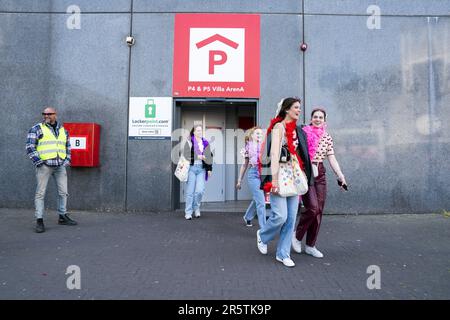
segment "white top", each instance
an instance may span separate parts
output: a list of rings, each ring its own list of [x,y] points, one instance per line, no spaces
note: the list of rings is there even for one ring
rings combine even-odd
[[[197,139],[196,141],[198,145],[199,151],[203,153],[204,145],[203,147],[203,143],[201,140],[199,144]],[[198,159],[196,154],[195,153],[194,151],[194,155],[195,159],[194,160],[194,164],[202,164],[202,160]],[[194,139],[196,139],[195,137]]]

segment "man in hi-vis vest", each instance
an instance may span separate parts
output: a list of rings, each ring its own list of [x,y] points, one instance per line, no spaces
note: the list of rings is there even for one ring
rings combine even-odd
[[[58,206],[57,210],[59,214],[58,224],[65,225],[74,225],[78,224],[66,214],[66,208],[68,192],[66,167],[70,165],[71,155],[71,149],[69,135],[60,122],[57,121],[57,113],[54,108],[48,107],[42,112],[43,121],[37,124],[30,129],[27,138],[26,150],[36,169],[37,186],[35,196],[35,214],[37,221],[35,231],[41,233],[45,231],[43,220],[44,206],[44,200],[49,178],[53,175],[58,191]]]

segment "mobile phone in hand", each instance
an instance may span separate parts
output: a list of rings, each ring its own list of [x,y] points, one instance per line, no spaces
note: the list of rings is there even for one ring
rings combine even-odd
[[[346,191],[348,191],[348,187],[345,183],[344,185],[340,180],[337,180],[338,185],[341,186],[342,186],[342,188]]]

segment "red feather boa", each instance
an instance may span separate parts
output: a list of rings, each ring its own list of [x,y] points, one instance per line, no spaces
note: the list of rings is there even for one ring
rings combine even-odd
[[[296,156],[302,170],[304,170],[304,166],[303,162],[296,151],[293,139],[294,135],[294,129],[295,131],[297,126],[296,121],[292,121],[286,124],[286,136],[288,144],[288,149],[291,154]],[[261,150],[265,150],[265,145],[268,137],[272,130],[275,125],[284,120],[280,116],[272,119],[269,126],[267,130],[266,137],[262,143]],[[263,187],[265,193],[270,192],[272,186],[272,182],[267,182]],[[261,174],[262,170],[261,155],[259,159],[258,164],[259,173]]]
[[[294,132],[296,129],[296,125],[297,127],[296,121],[292,121],[288,123],[286,123],[286,136],[288,144],[288,149],[291,155],[295,155],[296,156],[302,170],[304,171],[304,165],[302,160],[299,155],[296,151],[293,138],[294,138]]]

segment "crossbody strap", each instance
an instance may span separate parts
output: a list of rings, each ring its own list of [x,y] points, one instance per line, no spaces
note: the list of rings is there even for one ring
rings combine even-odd
[[[283,123],[284,122],[281,122],[282,126],[281,138],[280,145],[279,155],[278,158],[280,158],[281,152],[282,147],[286,144],[286,138],[285,127]]]

